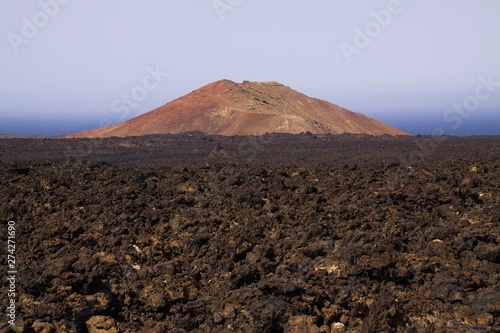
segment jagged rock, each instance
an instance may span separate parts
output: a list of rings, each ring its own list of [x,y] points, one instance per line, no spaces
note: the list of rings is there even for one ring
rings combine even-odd
[[[284,331],[286,333],[320,333],[320,328],[316,324],[316,318],[311,316],[294,316],[289,319]]]
[[[117,333],[119,332],[117,328],[116,322],[113,318],[104,316],[92,316],[86,323],[87,329],[89,333]]]

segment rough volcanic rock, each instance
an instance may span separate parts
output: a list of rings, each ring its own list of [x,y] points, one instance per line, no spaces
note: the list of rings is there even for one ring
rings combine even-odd
[[[0,164],[0,239],[7,239],[6,221],[16,220],[16,299],[17,327],[9,327],[5,314],[0,319],[0,329],[6,332],[256,332],[500,332],[500,265],[497,259],[500,234],[500,158],[479,160],[475,150],[470,150],[471,158],[443,158],[408,166],[379,163],[360,165],[328,164],[305,167],[293,159],[280,166],[241,165],[212,163],[198,166],[148,168],[126,166],[100,162]],[[9,284],[5,278],[0,286],[0,307],[6,309]],[[7,251],[1,250],[0,265],[7,268]]]
[[[481,161],[498,158],[500,154],[500,136],[453,137],[447,136],[376,136],[351,134],[335,135],[315,135],[308,133],[298,135],[288,134],[272,134],[260,136],[232,136],[207,135],[200,133],[185,133],[174,135],[153,135],[123,138],[85,139],[58,139],[54,138],[36,139],[20,138],[0,139],[0,161],[6,163],[18,163],[16,173],[29,173],[29,168],[20,164],[54,162],[65,163],[86,160],[96,162],[104,162],[138,167],[187,166],[197,166],[216,163],[261,165],[270,166],[295,164],[305,166],[322,164],[335,165],[357,165],[396,164],[408,166],[422,162],[436,162],[446,159],[465,159]],[[462,182],[471,183],[472,179],[466,178]],[[93,173],[85,177],[95,177]]]
[[[197,131],[209,134],[232,135],[261,135],[267,133],[295,133],[308,132],[320,134],[331,134],[350,133],[380,135],[384,134],[397,135],[408,135],[408,134],[362,114],[353,112],[323,100],[311,98],[277,82],[253,82],[245,81],[240,84],[227,80],[221,80],[205,86],[154,110],[114,126],[73,134],[65,137],[84,138],[138,136],[152,134],[172,134]]]

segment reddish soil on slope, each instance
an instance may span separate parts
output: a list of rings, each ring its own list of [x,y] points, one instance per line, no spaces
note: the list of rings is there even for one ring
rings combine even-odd
[[[394,135],[408,135],[406,133],[359,113],[353,112],[329,102],[309,97],[277,82],[253,82],[245,81],[240,84],[225,79],[209,84],[154,110],[114,126],[73,134],[66,137],[87,138],[136,136],[158,134],[176,134],[194,131],[201,131],[208,134],[229,135],[262,135],[268,133],[293,133],[310,132],[320,134],[332,134],[351,133],[377,135],[387,134]]]
[[[500,332],[500,137],[450,138],[407,138],[357,136],[319,137],[311,135],[234,138],[187,135],[102,140],[0,139],[0,200],[1,238],[7,240],[7,220],[16,221],[16,296],[17,326],[8,326],[6,314],[0,318],[0,328],[6,332],[417,332]],[[0,307],[6,310],[8,283],[2,276]],[[0,265],[7,268],[7,251],[2,247]]]

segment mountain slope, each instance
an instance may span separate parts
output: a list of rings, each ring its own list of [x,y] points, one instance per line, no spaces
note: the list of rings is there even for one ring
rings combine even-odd
[[[244,82],[240,84],[227,80],[220,80],[207,85],[149,112],[117,125],[66,136],[83,138],[137,136],[151,134],[173,134],[194,131],[200,131],[208,134],[231,135],[261,135],[267,133],[294,133],[309,132],[319,134],[330,134],[353,133],[377,135],[387,134],[394,135],[409,135],[404,132],[362,114],[353,112],[323,100],[311,98],[277,82]]]

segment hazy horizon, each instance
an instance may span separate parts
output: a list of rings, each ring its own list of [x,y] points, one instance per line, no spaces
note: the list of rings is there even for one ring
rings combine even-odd
[[[21,3],[11,0],[0,3],[0,50],[4,60],[0,64],[0,134],[41,135],[62,135],[119,123],[149,111],[211,82],[225,78],[235,81],[278,81],[311,97],[323,99],[353,111],[365,114],[412,134],[483,135],[500,135],[500,45],[496,39],[500,34],[500,2],[493,0],[472,1],[462,0],[444,0],[439,2],[402,0],[375,0],[356,3],[346,0],[320,0],[315,2],[275,0],[189,0],[168,2],[110,1],[41,0]]]

